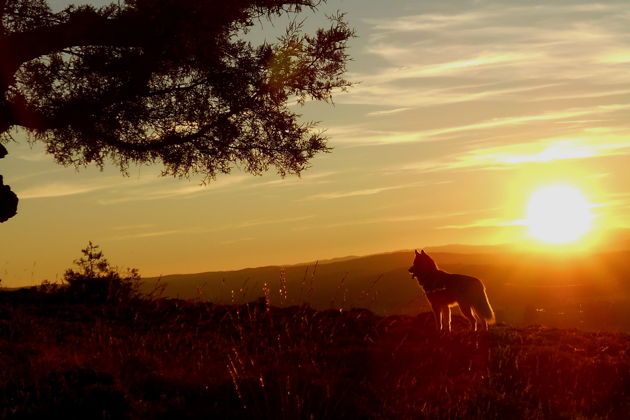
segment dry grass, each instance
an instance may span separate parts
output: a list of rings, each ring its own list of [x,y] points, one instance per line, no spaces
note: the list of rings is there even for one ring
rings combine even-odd
[[[464,319],[454,318],[455,333],[444,338],[435,334],[431,315],[378,317],[366,310],[316,311],[308,307],[275,308],[263,300],[246,305],[222,305],[177,300],[157,299],[114,305],[82,303],[51,294],[0,292],[0,418],[24,418],[59,416],[67,418],[130,418],[135,419],[192,418],[338,419],[342,418],[529,419],[563,418],[606,419],[624,418],[630,410],[630,336],[616,333],[593,333],[535,327],[517,329],[499,325],[486,334],[468,333]]]

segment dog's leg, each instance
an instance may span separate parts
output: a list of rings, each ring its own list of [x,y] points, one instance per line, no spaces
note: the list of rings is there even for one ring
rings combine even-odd
[[[432,308],[436,325],[436,331],[441,332],[443,328],[442,323],[442,311],[440,305],[436,304],[432,304]]]
[[[444,305],[441,312],[442,324],[446,323],[446,327],[445,327],[447,332],[451,332],[451,310],[449,306],[448,305]]]
[[[469,305],[459,303],[460,310],[462,311],[463,315],[467,318],[470,323],[471,328],[473,331],[477,331],[477,319],[473,313],[471,306]]]
[[[447,319],[448,325],[448,332],[451,332],[451,316],[452,314],[450,306],[447,305],[446,308]]]
[[[488,331],[488,326],[486,320],[481,315],[477,314],[477,316],[481,325],[481,330],[484,331]]]

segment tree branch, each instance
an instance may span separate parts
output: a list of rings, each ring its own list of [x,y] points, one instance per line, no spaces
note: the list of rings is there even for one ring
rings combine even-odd
[[[4,17],[5,13],[5,9],[7,0],[0,0],[0,23]],[[4,28],[0,26],[0,31],[3,32],[4,32]],[[1,37],[1,33],[0,35]]]
[[[10,66],[13,73],[24,63],[33,59],[72,47],[93,45],[112,46],[139,46],[146,39],[140,22],[135,22],[119,19],[113,20],[100,15],[95,10],[90,13],[83,12],[71,17],[67,22],[46,27],[37,28],[30,31],[10,34],[6,39],[8,54],[5,55],[6,65]]]
[[[18,22],[0,42],[0,133],[12,126],[23,126],[36,139],[46,144],[48,152],[63,165],[103,165],[107,159],[119,164],[123,173],[131,162],[163,162],[166,172],[181,177],[197,172],[212,177],[217,171],[228,172],[231,165],[241,161],[251,173],[260,173],[275,164],[281,174],[299,173],[316,153],[328,151],[325,136],[311,131],[312,126],[299,124],[299,116],[287,108],[288,94],[327,100],[334,88],[349,85],[340,76],[345,68],[345,41],[353,34],[341,21],[313,37],[295,34],[300,47],[280,44],[277,69],[273,66],[274,47],[255,47],[233,37],[237,30],[246,30],[257,16],[273,16],[317,5],[321,0],[242,0],[230,2],[211,0],[135,0],[101,9],[85,6],[67,9],[36,25]]]

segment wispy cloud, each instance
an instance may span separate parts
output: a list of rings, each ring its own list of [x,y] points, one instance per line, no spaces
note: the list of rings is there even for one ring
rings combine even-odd
[[[517,86],[507,87],[500,83],[464,84],[458,83],[451,86],[437,87],[422,87],[418,89],[394,85],[360,85],[353,89],[351,94],[341,95],[338,102],[343,104],[366,105],[381,107],[394,107],[394,110],[387,110],[368,112],[366,116],[375,116],[391,114],[413,110],[420,112],[428,107],[495,99],[528,100],[557,99],[563,99],[561,94],[555,95],[549,92],[550,88],[561,86],[557,81],[553,83],[537,81],[531,81]],[[594,94],[583,94],[575,93],[571,95],[565,94],[564,98],[573,97],[587,97]],[[615,90],[608,95],[614,95],[626,93],[620,90]],[[597,93],[599,97],[606,96],[606,93]]]
[[[55,174],[60,173],[61,169],[58,168],[54,169],[50,169],[38,171],[18,176],[10,176],[10,182],[13,183],[19,182],[19,183],[41,177],[45,175],[49,177]],[[9,181],[6,178],[5,181]]]
[[[468,223],[462,224],[455,224],[439,226],[438,229],[460,229],[483,228],[509,227],[512,226],[526,226],[527,221],[523,219],[511,220],[504,220],[492,218],[482,219]]]
[[[403,119],[388,133],[379,127],[380,121],[356,121],[353,126],[362,125],[355,133],[339,133],[344,127],[336,127],[330,131],[332,139],[341,143],[364,144],[387,144],[418,141],[437,136],[450,136],[472,130],[490,130],[511,126],[590,117],[610,111],[600,107],[611,103],[628,104],[630,93],[627,88],[630,77],[626,67],[630,50],[630,38],[626,36],[630,17],[623,2],[587,5],[577,1],[568,1],[561,6],[552,4],[524,5],[502,2],[466,3],[456,9],[431,5],[416,6],[428,12],[365,20],[369,27],[366,43],[356,54],[358,60],[375,64],[357,67],[351,77],[361,83],[335,100],[338,104],[371,106],[364,116],[395,117],[405,112],[405,117],[418,113],[416,117]],[[461,104],[475,105],[477,109],[465,111]],[[443,128],[431,127],[431,122],[442,122]],[[461,122],[464,111],[471,115]],[[615,121],[623,121],[621,116],[616,116]]]
[[[247,242],[255,240],[257,238],[251,237],[245,237],[243,238],[239,238],[223,241],[219,243],[222,245],[230,245],[238,243]]]
[[[292,229],[295,231],[300,231],[316,229],[331,229],[343,227],[369,225],[390,224],[416,222],[440,220],[470,215],[481,211],[458,211],[456,212],[446,212],[422,214],[414,213],[414,214],[368,218],[349,220],[332,223],[319,223],[315,225],[301,226]]]
[[[75,195],[93,192],[105,189],[109,187],[109,185],[99,182],[92,184],[78,184],[70,183],[54,182],[23,189],[25,190],[16,190],[19,194],[20,199],[53,198]]]
[[[597,109],[586,109],[570,110],[559,112],[554,112],[503,118],[496,118],[472,124],[425,131],[420,133],[421,137],[425,137],[456,133],[464,131],[478,130],[501,127],[507,126],[520,125],[534,122],[560,120],[565,119],[579,117],[592,114],[598,110]]]
[[[312,215],[306,215],[302,216],[299,216],[287,218],[271,219],[258,219],[246,221],[238,223],[221,228],[212,230],[213,231],[233,229],[243,229],[261,226],[290,223],[299,222],[311,219],[315,216]]]
[[[300,177],[296,177],[276,179],[269,181],[262,182],[259,186],[289,187],[311,185],[328,183],[332,181],[330,178],[342,174],[344,171],[323,171],[325,172],[313,173],[306,173]]]
[[[345,191],[341,191],[326,193],[315,194],[308,197],[304,200],[321,200],[319,199],[328,200],[333,199],[353,197],[360,196],[365,196],[378,194],[384,192],[399,189],[404,187],[400,186],[390,186],[388,187],[372,188],[356,190]]]
[[[434,63],[426,65],[418,65],[388,68],[379,73],[362,76],[362,82],[371,84],[380,83],[390,83],[394,81],[400,81],[408,79],[426,78],[431,77],[431,78],[462,75],[472,70],[476,71],[491,67],[495,68],[507,65],[515,65],[521,62],[540,59],[540,54],[531,53],[527,54],[500,53],[496,54],[474,55],[464,59]],[[394,55],[387,53],[388,48],[384,45],[374,47],[373,53],[377,51],[382,55]],[[410,55],[410,50],[404,51],[401,49],[396,54]]]
[[[496,129],[550,122],[569,122],[574,123],[582,121],[584,117],[602,117],[623,110],[630,109],[630,104],[616,104],[614,105],[600,105],[582,108],[572,108],[561,111],[488,119],[469,124],[447,126],[439,128],[402,132],[378,130],[371,130],[359,125],[333,128],[329,131],[337,142],[343,143],[369,145],[381,145],[425,141],[435,141],[441,139],[450,139],[452,135],[456,135],[485,130],[490,131]]]
[[[173,235],[178,234],[188,233],[191,231],[187,229],[175,229],[171,230],[167,230],[138,233],[120,236],[110,239],[113,240],[133,239],[146,238],[157,237]]]
[[[113,229],[119,231],[133,231],[130,233],[112,235],[108,240],[121,240],[136,239],[156,237],[176,235],[206,235],[209,233],[213,233],[248,230],[249,229],[263,226],[289,224],[288,225],[304,221],[314,218],[313,214],[286,218],[262,218],[242,221],[237,223],[223,224],[218,227],[209,227],[195,226],[183,228],[178,228],[158,230],[153,229],[154,225],[149,224],[132,226],[120,227]],[[238,242],[230,240],[224,243]],[[136,233],[132,230],[139,230]],[[240,238],[238,241],[244,240]]]
[[[142,185],[136,188],[125,189],[122,194],[114,197],[104,197],[98,200],[101,205],[109,205],[118,204],[126,202],[172,199],[192,198],[206,193],[233,187],[244,182],[251,178],[244,175],[229,175],[211,182],[207,185],[199,184],[192,184],[188,181],[176,180],[174,185],[166,187],[161,187],[156,184],[164,183],[164,179],[153,178],[148,185]]]
[[[406,111],[410,109],[412,109],[408,107],[402,107],[404,108],[399,108],[383,110],[370,112],[365,115],[369,116],[376,116],[389,115],[398,113]]]
[[[29,152],[22,152],[17,155],[17,159],[27,162],[42,162],[47,161],[52,159],[51,156],[42,151],[38,150],[33,150]]]
[[[78,179],[74,181],[40,182],[35,186],[20,188],[19,184],[14,183],[13,187],[21,199],[49,198],[69,196],[90,193],[99,191],[101,194],[98,199],[98,203],[104,205],[112,205],[126,202],[191,198],[207,193],[235,187],[244,183],[253,177],[244,175],[229,175],[205,185],[201,184],[194,184],[188,181],[165,179],[151,174],[136,178],[126,178],[119,176],[100,176],[96,175],[86,180]],[[15,180],[22,182],[34,177],[26,176]],[[36,175],[40,178],[52,171],[43,171]]]
[[[50,198],[71,196],[96,192],[98,191],[104,197],[121,189],[132,188],[130,189],[143,187],[154,181],[154,177],[146,176],[131,178],[127,178],[118,174],[105,176],[101,173],[82,173],[77,176],[74,173],[71,177],[61,169],[55,169],[36,172],[16,179],[14,186],[17,193],[21,199]],[[50,182],[49,178],[53,178],[66,179]],[[22,187],[21,184],[29,184],[33,186]],[[57,176],[50,176],[53,174]]]
[[[149,238],[167,236],[182,234],[189,234],[194,232],[194,229],[171,229],[169,230],[151,231],[143,232],[139,232],[121,235],[112,236],[107,240],[114,241],[136,239]]]
[[[532,142],[482,148],[476,149],[456,155],[432,160],[427,160],[394,168],[391,171],[403,171],[414,170],[422,172],[429,172],[458,169],[500,169],[522,164],[551,162],[560,160],[577,159],[583,159],[626,154],[630,151],[630,140],[601,137],[585,137],[572,139],[560,138],[555,138]]]
[[[113,227],[112,229],[116,231],[128,231],[139,230],[153,228],[157,225],[151,224],[136,224],[134,225],[128,225]]]
[[[369,188],[365,188],[331,192],[315,194],[306,197],[302,201],[321,200],[329,200],[354,197],[363,196],[369,196],[379,194],[385,192],[409,188],[422,187],[430,185],[437,185],[451,182],[449,181],[439,181],[430,183],[426,182],[411,182],[385,186]]]

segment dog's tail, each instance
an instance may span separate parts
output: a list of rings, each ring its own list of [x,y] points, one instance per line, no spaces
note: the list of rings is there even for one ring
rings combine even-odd
[[[496,321],[494,312],[489,302],[485,289],[483,289],[481,294],[479,294],[476,302],[474,302],[474,308],[478,315],[482,316],[489,324],[494,324]]]

